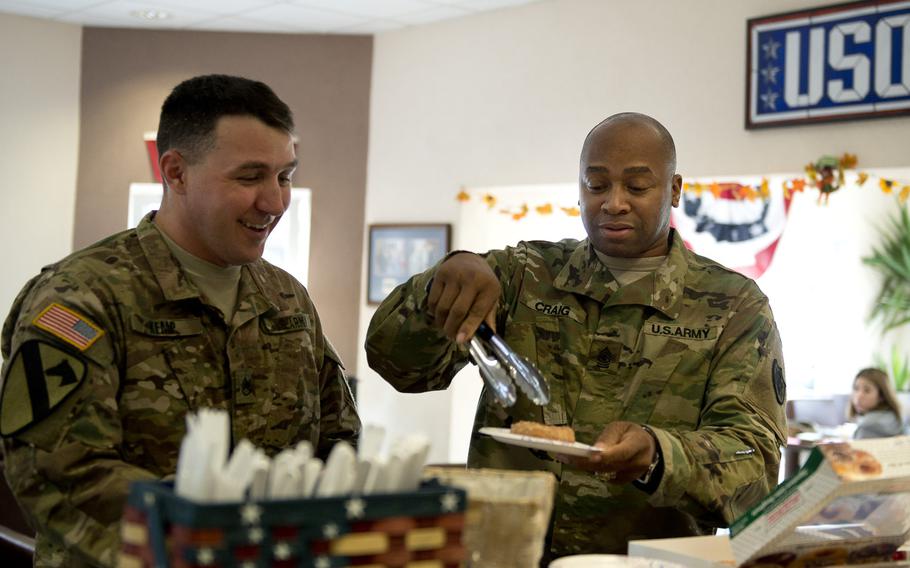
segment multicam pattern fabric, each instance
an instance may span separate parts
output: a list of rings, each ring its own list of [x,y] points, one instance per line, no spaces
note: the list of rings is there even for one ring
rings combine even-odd
[[[478,404],[467,463],[472,467],[549,470],[559,477],[552,527],[550,554],[556,556],[588,552],[625,553],[628,540],[706,534],[728,524],[768,493],[777,483],[781,447],[785,442],[785,417],[781,403],[783,383],[781,344],[768,302],[754,282],[688,250],[674,230],[668,260],[651,275],[622,288],[596,256],[588,241],[528,242],[484,255],[503,285],[496,326],[508,344],[537,364],[550,383],[551,402],[539,408],[522,395],[512,408],[502,408],[484,391]],[[426,286],[435,273],[435,267],[398,287],[380,306],[369,327],[366,344],[369,364],[399,391],[410,392],[444,389],[467,362],[467,353],[431,326],[426,315]],[[572,426],[579,442],[593,443],[606,424],[617,419],[650,425],[659,442],[666,468],[658,488],[651,496],[631,485],[615,485],[533,450],[504,445],[476,432],[482,426],[507,427],[517,419]]]
[[[150,215],[134,230],[119,233],[42,270],[20,293],[3,328],[2,351],[6,364],[25,342],[40,340],[68,349],[86,363],[88,374],[76,390],[47,416],[3,441],[6,475],[18,500],[38,529],[37,566],[114,565],[118,546],[119,521],[131,481],[164,478],[174,473],[187,413],[204,407],[228,410],[235,442],[245,437],[271,454],[302,440],[310,441],[324,458],[336,440],[355,441],[360,424],[339,357],[325,337],[316,311],[304,287],[288,274],[262,259],[243,268],[236,312],[229,323],[200,296],[171,255]],[[83,352],[32,324],[38,314],[54,301],[89,319],[107,333]],[[9,380],[10,368],[3,368],[3,380]]]

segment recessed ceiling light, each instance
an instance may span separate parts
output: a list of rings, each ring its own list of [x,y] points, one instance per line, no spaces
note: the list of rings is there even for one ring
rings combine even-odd
[[[161,10],[135,10],[130,12],[132,16],[143,20],[156,21],[173,18],[173,14],[169,12]]]

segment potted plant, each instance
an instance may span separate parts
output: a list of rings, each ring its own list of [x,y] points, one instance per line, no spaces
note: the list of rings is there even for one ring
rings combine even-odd
[[[882,336],[902,331],[910,321],[910,216],[906,207],[899,201],[899,213],[891,219],[881,235],[882,243],[873,249],[870,255],[863,258],[863,262],[873,268],[882,278],[882,283],[870,314],[870,320],[880,324]],[[903,407],[905,420],[909,419],[910,409],[910,358],[893,342],[891,350],[890,362],[879,359],[879,366],[891,375]]]
[[[892,344],[890,358],[879,356],[876,357],[876,366],[887,373],[891,377],[897,393],[898,399],[902,406],[903,417],[906,424],[910,419],[910,356],[902,353],[899,349],[896,344]]]

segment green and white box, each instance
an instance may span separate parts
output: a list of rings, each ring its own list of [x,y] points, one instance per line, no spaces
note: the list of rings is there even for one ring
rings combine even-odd
[[[731,545],[736,565],[744,567],[797,567],[884,563],[895,561],[901,555],[897,551],[910,537],[910,436],[824,444],[813,449],[806,462],[797,474],[779,486],[766,498],[731,526]]]

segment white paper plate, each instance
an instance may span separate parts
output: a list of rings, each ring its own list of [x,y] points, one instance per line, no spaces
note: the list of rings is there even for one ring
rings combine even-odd
[[[578,555],[563,557],[552,562],[548,568],[684,568],[682,565],[668,561],[639,557],[593,554],[591,555]]]
[[[818,432],[801,432],[795,436],[800,440],[811,442],[819,442],[825,437],[822,433]]]
[[[487,435],[502,443],[546,451],[551,453],[576,456],[589,456],[601,451],[591,446],[577,442],[571,443],[548,439],[515,434],[506,428],[485,427],[480,429],[479,433]]]

